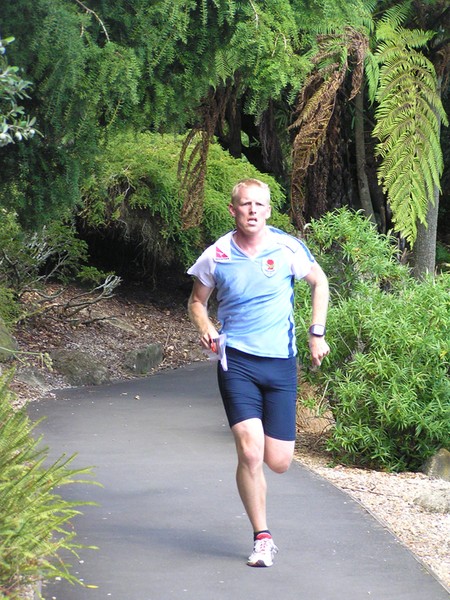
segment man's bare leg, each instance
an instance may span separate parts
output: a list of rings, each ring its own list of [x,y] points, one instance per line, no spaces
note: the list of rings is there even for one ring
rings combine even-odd
[[[238,460],[236,475],[237,487],[246,512],[255,532],[267,529],[266,512],[266,496],[267,486],[263,469],[265,438],[261,421],[257,419],[250,419],[237,424],[232,428],[236,445]]]
[[[266,510],[266,500],[267,486],[263,468],[264,461],[275,472],[281,473],[287,470],[291,462],[294,448],[294,442],[288,442],[268,437],[264,433],[261,421],[257,419],[250,419],[235,425],[232,429],[235,439],[238,457],[238,463],[236,477],[239,493],[253,528],[254,536],[254,543],[253,550],[246,563],[252,567],[270,567],[273,563],[273,558],[278,550],[267,527]]]
[[[265,435],[263,429],[261,421],[257,419],[250,419],[234,425],[232,429],[234,436],[237,450],[238,462],[236,477],[239,493],[245,509],[255,532],[267,530],[266,503],[267,486],[263,468],[264,461],[274,472],[283,473],[288,469],[292,459],[295,442],[278,440]]]

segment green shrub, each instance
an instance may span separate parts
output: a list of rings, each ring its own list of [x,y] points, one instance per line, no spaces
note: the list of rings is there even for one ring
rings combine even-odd
[[[350,299],[338,302],[330,312],[330,341],[335,356],[325,374],[336,426],[328,446],[335,455],[357,464],[373,466],[399,471],[418,469],[431,454],[450,444],[450,382],[449,378],[450,334],[449,302],[450,276],[440,276],[435,282],[430,279],[420,283],[412,280],[396,293],[387,293],[370,285]]]
[[[355,213],[346,208],[342,208],[325,214],[318,220],[313,220],[306,230],[306,236],[308,245],[327,274],[332,291],[343,297],[351,296],[361,283],[370,282],[377,286],[391,289],[399,282],[404,281],[409,275],[408,269],[397,261],[398,249],[394,239],[377,233],[375,227],[360,213]]]
[[[6,55],[6,47],[14,41],[13,37],[2,39],[0,37],[0,119],[2,123],[0,134],[0,148],[9,144],[15,144],[31,138],[36,134],[35,125],[36,119],[28,116],[20,103],[27,98],[31,98],[28,94],[31,87],[31,82],[22,80],[20,74],[20,68],[9,64]]]
[[[0,279],[5,285],[19,296],[28,289],[32,289],[52,279],[64,282],[75,278],[82,264],[87,261],[88,256],[86,243],[78,238],[75,228],[71,223],[53,222],[35,232],[29,232],[21,228],[14,213],[9,213],[0,208]]]
[[[450,275],[442,275],[419,282],[411,278],[405,268],[396,264],[389,240],[378,235],[364,219],[347,211],[341,211],[336,215],[328,215],[322,224],[316,223],[312,235],[319,234],[320,261],[326,264],[333,284],[329,314],[327,339],[331,348],[331,355],[324,361],[322,370],[308,375],[322,384],[337,423],[328,441],[328,450],[342,462],[397,471],[418,469],[426,459],[440,448],[450,445],[450,390],[449,371],[450,343]],[[309,304],[301,289],[297,317],[299,324],[299,348],[306,348],[304,310]],[[343,224],[344,235],[335,229],[331,233],[338,239],[331,243],[322,230],[338,220]],[[344,287],[341,295],[339,283]]]
[[[23,409],[16,411],[11,406],[11,394],[8,389],[11,374],[0,377],[0,588],[0,598],[19,599],[25,585],[36,584],[39,580],[62,577],[74,583],[79,581],[70,571],[70,567],[59,556],[61,550],[68,551],[77,556],[77,551],[81,546],[74,542],[75,533],[71,524],[72,518],[80,514],[78,508],[85,503],[66,501],[53,491],[59,486],[82,481],[78,479],[81,474],[89,473],[89,469],[70,469],[69,465],[73,458],[62,457],[49,467],[44,466],[48,456],[48,450],[41,447],[41,440],[34,440],[31,434],[32,426]]]

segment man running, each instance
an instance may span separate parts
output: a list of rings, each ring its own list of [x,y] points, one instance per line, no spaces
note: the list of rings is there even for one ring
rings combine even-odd
[[[217,289],[218,317],[221,324],[220,333],[226,336],[226,365],[223,360],[218,367],[218,382],[228,420],[235,440],[238,461],[236,477],[238,490],[254,532],[254,546],[247,564],[254,567],[270,567],[277,550],[268,527],[266,512],[267,487],[263,467],[264,462],[276,473],[286,472],[292,462],[296,433],[297,355],[293,310],[293,284],[295,279],[303,279],[310,285],[312,296],[312,314],[309,332],[309,346],[313,365],[319,366],[330,350],[325,340],[325,328],[329,294],[327,278],[305,245],[299,240],[266,224],[271,212],[269,187],[257,179],[245,179],[234,186],[229,210],[235,221],[235,229],[222,237],[205,251],[188,271],[195,279],[189,302],[189,316],[201,335],[200,342],[204,348],[215,351],[219,334],[208,315],[208,300],[213,290]]]

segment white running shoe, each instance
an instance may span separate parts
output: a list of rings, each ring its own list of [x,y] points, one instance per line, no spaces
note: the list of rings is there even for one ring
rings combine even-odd
[[[278,552],[278,548],[274,543],[272,538],[269,534],[261,533],[257,537],[254,543],[253,551],[248,559],[247,564],[248,566],[257,567],[269,567],[273,565],[273,557]]]

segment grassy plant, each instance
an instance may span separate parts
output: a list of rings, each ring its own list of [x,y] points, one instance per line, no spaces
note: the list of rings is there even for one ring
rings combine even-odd
[[[40,580],[62,577],[74,583],[79,581],[70,571],[69,566],[60,557],[61,549],[75,554],[80,547],[75,540],[75,532],[70,520],[80,514],[79,507],[88,503],[70,502],[63,499],[54,491],[60,486],[80,482],[80,475],[89,473],[90,469],[69,469],[73,458],[62,457],[48,467],[44,465],[48,456],[47,449],[41,447],[41,440],[34,440],[31,434],[32,426],[23,410],[14,410],[11,405],[11,395],[8,386],[11,374],[0,377],[0,598],[19,599],[24,586],[34,584]]]

